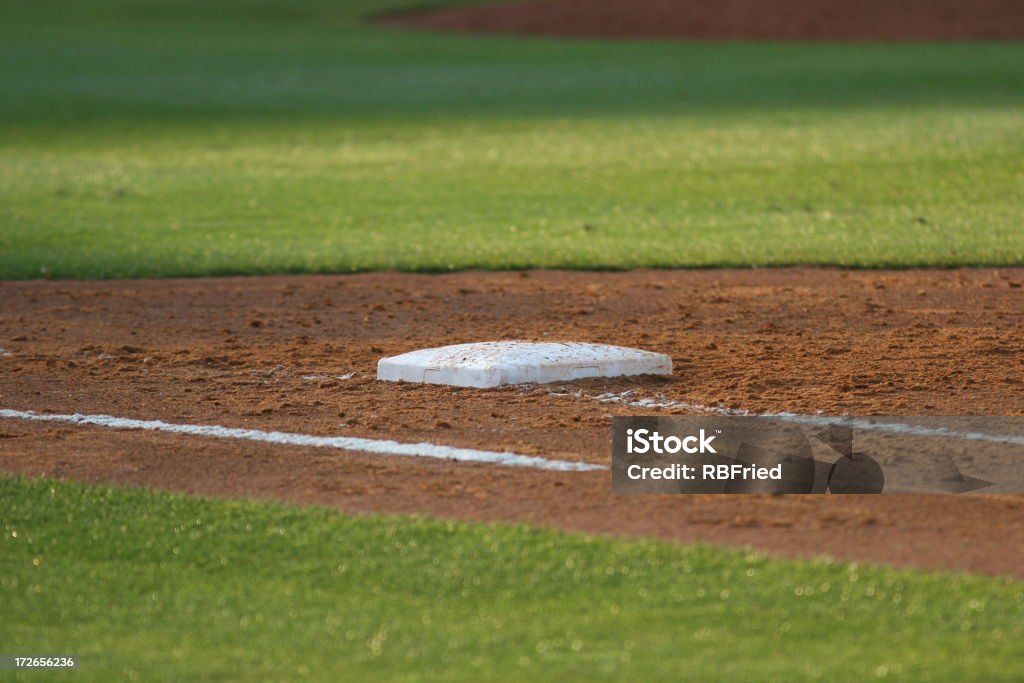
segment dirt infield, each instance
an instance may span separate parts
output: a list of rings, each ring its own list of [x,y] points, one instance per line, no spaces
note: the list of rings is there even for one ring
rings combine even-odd
[[[1024,414],[1024,269],[924,270],[897,272],[785,269],[697,271],[466,273],[430,276],[387,273],[350,276],[239,278],[156,281],[0,283],[0,407],[41,412],[103,414],[184,423],[437,443],[599,463],[610,461],[609,415],[689,411],[682,404],[731,406],[748,410],[869,414]],[[116,482],[220,495],[244,495],[329,504],[353,511],[421,512],[466,519],[525,520],[580,531],[644,535],[754,547],[779,552],[1024,575],[1024,548],[1006,540],[1024,535],[1024,501],[1019,497],[795,497],[611,496],[607,473],[556,473],[166,435],[0,420],[0,469],[10,472]],[[429,345],[509,338],[581,340],[639,346],[673,355],[673,377],[586,381],[571,384],[479,390],[375,382],[377,358]],[[629,398],[677,401],[675,408],[659,410],[597,400],[601,394],[630,392]]]
[[[890,40],[1011,40],[1024,38],[1024,4],[1016,0],[869,0],[858,2],[839,0],[599,0],[516,0],[383,17],[381,24],[460,32],[575,37],[725,40],[842,40],[857,41]]]

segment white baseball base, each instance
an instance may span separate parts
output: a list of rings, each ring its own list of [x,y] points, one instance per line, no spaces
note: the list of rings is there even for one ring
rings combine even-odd
[[[646,374],[669,375],[673,370],[670,356],[642,350],[609,345],[574,342],[545,342],[501,341],[461,344],[420,350],[381,359],[378,364],[377,380],[440,384],[465,387],[488,388],[511,384],[560,382],[592,377],[610,377]]]

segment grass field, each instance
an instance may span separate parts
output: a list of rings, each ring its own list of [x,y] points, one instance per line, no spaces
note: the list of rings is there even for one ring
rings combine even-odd
[[[133,276],[408,269],[758,265],[798,263],[892,266],[1024,263],[1024,122],[1024,44],[796,45],[610,43],[438,36],[369,28],[359,17],[403,6],[401,0],[271,2],[256,0],[42,3],[1,0],[0,16],[0,278]]]
[[[655,542],[600,539],[516,526],[465,525],[413,518],[351,517],[326,509],[208,500],[159,493],[0,477],[0,598],[4,607],[0,638],[6,651],[77,653],[81,663],[74,680],[681,680],[1019,680],[1024,589],[1021,583],[963,575],[931,574],[828,562],[776,560],[749,553]]]

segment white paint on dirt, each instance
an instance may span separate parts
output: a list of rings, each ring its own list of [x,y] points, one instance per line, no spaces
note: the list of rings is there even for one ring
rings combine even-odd
[[[284,432],[234,428],[212,425],[194,425],[169,423],[158,420],[141,420],[103,415],[61,414],[46,414],[8,409],[0,409],[0,418],[15,419],[120,429],[154,431],[226,439],[242,440],[287,445],[320,447],[393,456],[411,456],[558,471],[583,471],[606,470],[605,466],[588,463],[557,460],[508,452],[486,451],[425,443],[403,443],[395,441],[353,437],[327,437]]]
[[[784,413],[764,414],[758,416],[779,420],[821,426],[842,426],[864,430],[870,430],[917,436],[952,438],[971,441],[983,441],[1024,446],[1024,437],[1015,435],[995,434],[984,432],[966,432],[953,430],[943,427],[927,427],[896,422],[883,422],[862,418],[802,415],[782,412]]]
[[[302,381],[329,381],[333,379],[342,380],[349,380],[356,376],[354,372],[347,373],[338,375],[331,375],[315,374],[302,376]]]
[[[648,374],[671,375],[672,363],[670,356],[642,350],[602,344],[571,342],[545,342],[502,341],[461,344],[420,350],[381,359],[378,364],[377,380],[440,384],[465,387],[487,388],[526,383],[542,384],[594,377],[611,377]]]
[[[576,396],[585,396],[604,403],[615,403],[633,407],[663,409],[681,409],[730,416],[748,416],[756,414],[744,409],[734,409],[721,406],[709,406],[701,404],[682,402],[669,399],[660,394],[655,398],[636,398],[635,392],[631,390],[618,393],[607,393],[594,396],[589,396],[577,391]]]
[[[329,437],[283,432],[223,427],[216,425],[195,425],[168,423],[160,420],[141,420],[103,415],[61,414],[46,414],[0,408],[0,418],[27,420],[120,429],[153,431],[225,439],[243,440],[286,445],[320,447],[393,456],[422,457],[556,471],[591,471],[608,470],[606,466],[591,463],[557,460],[508,452],[486,451],[427,443],[404,443],[391,440],[335,436]],[[726,416],[747,416],[824,426],[834,425],[900,434],[1024,445],[1024,436],[958,431],[942,427],[926,427],[896,422],[883,422],[866,418],[786,413],[757,413],[747,410],[674,401],[661,396],[654,399],[637,398],[634,391],[613,394],[589,395],[577,392],[549,392],[553,396],[568,396],[647,409],[683,409]]]
[[[680,409],[726,416],[747,416],[821,426],[842,426],[858,429],[917,436],[953,438],[962,440],[1024,445],[1024,436],[958,431],[943,427],[927,427],[897,422],[885,422],[864,418],[856,418],[846,416],[808,415],[787,412],[769,413],[757,413],[746,409],[703,405],[672,400],[660,395],[656,398],[636,398],[635,392],[631,390],[618,393],[607,393],[594,396],[579,392],[550,393],[554,396],[570,396],[634,407],[650,409]]]

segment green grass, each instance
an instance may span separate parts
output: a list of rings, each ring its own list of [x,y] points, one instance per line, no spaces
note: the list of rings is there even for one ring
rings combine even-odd
[[[0,642],[4,653],[78,654],[82,667],[67,680],[322,680],[326,681],[501,680],[733,680],[754,681],[841,680],[1017,681],[1024,664],[1024,583],[975,576],[924,573],[864,565],[771,559],[757,554],[648,541],[591,538],[520,526],[470,525],[413,518],[351,517],[325,509],[227,501],[9,477],[0,479],[0,605]]]
[[[401,6],[404,0],[164,0],[0,1],[0,277],[112,277],[395,269],[769,265],[800,263],[882,266],[1024,264],[1024,43],[851,45],[614,43],[440,36],[372,28],[360,16]]]

